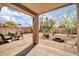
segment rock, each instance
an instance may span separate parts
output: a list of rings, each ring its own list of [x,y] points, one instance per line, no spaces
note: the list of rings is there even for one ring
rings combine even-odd
[[[60,38],[55,38],[52,40],[63,43],[65,41]]]

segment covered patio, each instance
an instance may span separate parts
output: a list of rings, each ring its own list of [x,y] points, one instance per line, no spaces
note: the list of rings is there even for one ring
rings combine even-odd
[[[1,53],[3,54],[0,55],[17,55],[15,56],[22,55],[39,55],[37,56],[42,55],[78,55],[76,54],[71,53],[66,50],[67,51],[63,51],[63,49],[65,49],[64,45],[65,46],[67,47],[65,48],[70,48],[71,51],[71,48],[66,46],[67,45],[63,44],[62,46],[59,47],[57,46],[62,44],[52,42],[50,41],[45,40],[41,40],[39,36],[40,36],[39,31],[39,15],[47,12],[55,10],[59,8],[62,8],[66,6],[71,5],[70,3],[17,3],[19,4],[15,3],[4,3],[0,5],[0,9],[4,6],[10,7],[22,12],[29,15],[33,17],[33,39],[31,40],[25,41],[24,43],[22,42],[22,46],[21,43],[20,41],[19,44],[16,44],[19,42],[13,43],[10,44],[12,45],[9,45],[7,49],[10,48],[10,50],[8,50],[5,52],[4,53],[0,52]],[[77,22],[78,22],[77,25],[77,50],[79,54],[79,30],[78,32],[79,28],[79,20],[78,20],[79,18],[79,13],[78,15],[79,11],[79,4],[75,4],[77,5]],[[12,46],[12,49],[16,49],[13,51],[15,52],[13,52],[10,47],[13,45],[15,44],[15,47],[13,48]],[[56,49],[52,47],[56,47],[60,48],[61,47],[61,49]],[[31,37],[27,38],[25,39],[31,39]],[[31,44],[29,47],[28,43],[31,43]],[[5,48],[4,50],[1,50],[3,51],[7,50]],[[20,45],[21,45],[19,48],[18,45]],[[7,52],[12,51],[10,53]],[[7,45],[2,46],[4,47]],[[28,35],[24,36],[27,37],[27,36]],[[45,44],[48,43],[50,44]],[[57,45],[52,45],[55,44]],[[32,43],[33,42],[33,45]],[[27,49],[28,48],[30,49]]]

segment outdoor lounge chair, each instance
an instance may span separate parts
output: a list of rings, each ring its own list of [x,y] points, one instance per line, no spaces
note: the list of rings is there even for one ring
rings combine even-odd
[[[2,44],[8,42],[7,40],[13,39],[11,37],[7,36],[4,35],[0,33],[0,43]]]

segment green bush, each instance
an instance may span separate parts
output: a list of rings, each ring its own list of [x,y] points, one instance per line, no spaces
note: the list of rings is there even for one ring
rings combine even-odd
[[[51,27],[50,31],[51,33],[55,33],[56,31],[56,26],[55,25]]]

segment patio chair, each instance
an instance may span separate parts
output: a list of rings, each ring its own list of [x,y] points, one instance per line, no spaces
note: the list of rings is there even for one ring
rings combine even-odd
[[[4,42],[4,37],[1,33],[0,35],[0,44],[3,44]]]
[[[21,36],[23,40],[23,34],[19,31],[17,31],[15,35],[17,40],[19,40],[19,39]]]
[[[8,42],[7,40],[13,39],[10,37],[6,36],[1,33],[0,34],[0,43],[2,44]]]
[[[11,42],[12,41],[16,40],[15,36],[16,38],[15,33],[10,32],[9,31],[7,35],[11,38]]]

